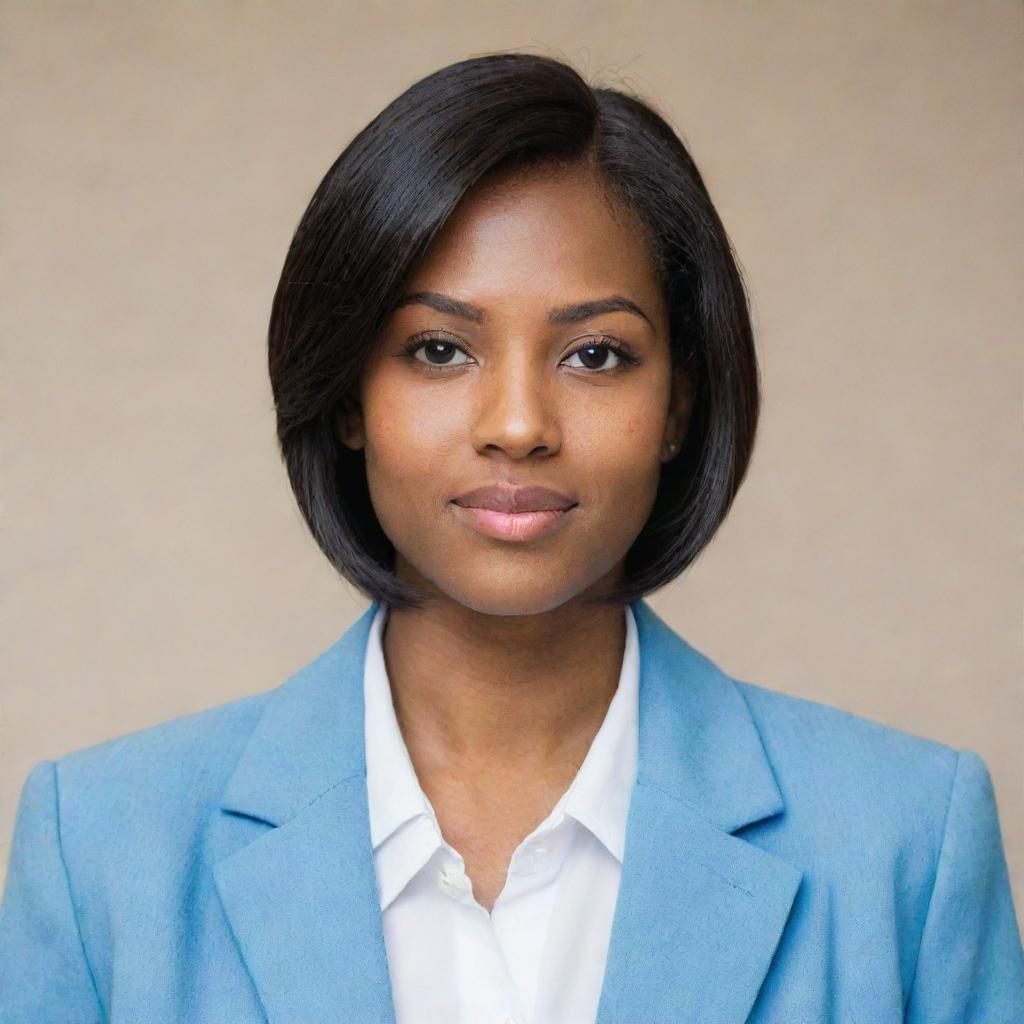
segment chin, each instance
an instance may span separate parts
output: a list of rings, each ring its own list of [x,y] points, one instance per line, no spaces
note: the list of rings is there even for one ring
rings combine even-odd
[[[462,578],[458,580],[434,578],[431,588],[446,595],[448,599],[482,615],[501,617],[524,617],[545,614],[596,592],[604,579],[600,573],[582,578],[574,577],[566,567],[557,567],[552,572],[550,564],[543,574],[524,572],[520,573],[498,570],[490,574],[482,569],[469,583],[467,570],[473,567],[468,563],[462,563]]]
[[[481,615],[486,615],[497,618],[524,618],[532,616],[545,614],[561,606],[565,602],[558,600],[549,604],[499,599],[495,601],[464,603],[464,606]]]
[[[624,555],[615,556],[615,548],[606,546],[595,561],[595,553],[577,549],[572,555],[534,552],[534,557],[526,557],[523,549],[478,551],[462,544],[449,555],[440,546],[399,557],[399,577],[440,600],[454,603],[479,614],[497,617],[524,617],[544,614],[612,587],[621,575]]]
[[[435,580],[431,588],[444,594],[450,600],[478,614],[499,617],[523,617],[543,614],[558,608],[578,595],[581,588],[571,586],[564,575],[545,579],[516,579],[514,574],[507,574],[502,578],[478,579],[469,584],[465,579],[456,582]]]

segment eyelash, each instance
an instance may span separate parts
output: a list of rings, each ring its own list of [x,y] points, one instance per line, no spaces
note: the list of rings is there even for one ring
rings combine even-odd
[[[600,335],[598,340],[589,341],[578,346],[565,355],[566,359],[583,350],[590,348],[607,348],[618,356],[621,361],[619,366],[610,370],[600,369],[584,369],[584,372],[594,375],[607,374],[621,368],[625,365],[636,365],[641,361],[632,350],[621,342],[617,342]],[[415,359],[414,353],[425,344],[432,342],[439,342],[451,345],[465,354],[470,354],[449,336],[431,332],[427,332],[415,336],[403,346],[403,354],[423,366],[429,371],[443,371],[448,368],[444,365],[431,364]]]

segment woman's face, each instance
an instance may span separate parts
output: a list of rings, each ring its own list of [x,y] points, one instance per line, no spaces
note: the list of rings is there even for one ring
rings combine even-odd
[[[606,590],[622,579],[625,556],[650,514],[668,441],[682,442],[693,398],[689,378],[671,373],[667,308],[638,224],[621,208],[610,206],[602,187],[583,170],[536,170],[488,179],[459,204],[412,277],[362,380],[361,411],[338,417],[339,438],[351,448],[363,447],[370,495],[381,526],[395,548],[398,578],[480,613],[529,616]],[[537,485],[559,492],[575,504],[566,511],[487,513],[455,502],[468,491],[493,485],[510,489]]]

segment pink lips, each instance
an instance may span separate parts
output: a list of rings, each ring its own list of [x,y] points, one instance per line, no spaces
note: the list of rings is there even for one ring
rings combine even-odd
[[[457,514],[473,528],[488,536],[511,541],[527,541],[552,533],[563,525],[577,502],[563,494],[540,486],[514,487],[506,485],[490,485],[474,489],[454,499],[452,503],[459,510]]]

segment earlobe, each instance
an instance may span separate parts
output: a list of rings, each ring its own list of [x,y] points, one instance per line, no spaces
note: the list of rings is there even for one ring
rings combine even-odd
[[[686,436],[694,402],[694,389],[692,377],[688,371],[678,371],[673,376],[671,403],[666,425],[663,450],[663,454],[667,461],[678,453]]]
[[[365,438],[362,419],[360,412],[348,406],[342,405],[336,410],[335,417],[336,435],[341,443],[352,450],[359,450],[365,446]]]

